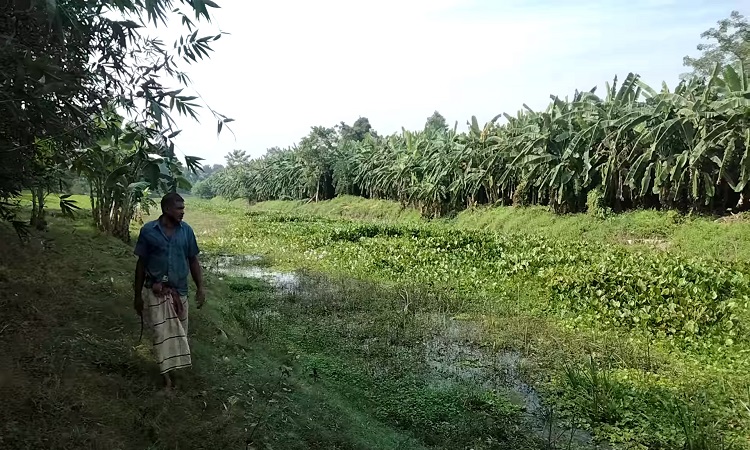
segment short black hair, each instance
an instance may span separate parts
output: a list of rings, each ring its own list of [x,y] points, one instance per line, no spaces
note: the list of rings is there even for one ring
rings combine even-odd
[[[161,208],[162,212],[166,212],[166,209],[172,207],[175,203],[180,202],[184,202],[183,197],[179,194],[175,192],[170,192],[163,196],[161,200]]]

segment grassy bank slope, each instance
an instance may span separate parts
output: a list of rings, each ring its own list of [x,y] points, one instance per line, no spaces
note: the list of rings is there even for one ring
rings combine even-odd
[[[638,245],[642,244],[687,255],[703,256],[728,261],[750,261],[750,220],[743,216],[731,217],[719,220],[709,217],[686,217],[671,211],[664,212],[651,210],[626,212],[603,219],[584,214],[566,215],[557,215],[542,207],[482,207],[460,212],[455,218],[431,221],[436,224],[465,229],[476,229],[508,233],[524,233],[553,237],[558,239]],[[349,196],[343,196],[332,200],[313,203],[290,201],[261,202],[248,208],[253,212],[273,212],[334,218],[357,219],[371,221],[426,223],[413,208],[402,209],[398,203],[382,200],[371,200]],[[233,205],[242,208],[247,207],[240,202]]]
[[[150,360],[147,347],[138,345],[139,321],[131,308],[133,259],[131,249],[118,241],[97,235],[82,220],[74,223],[51,217],[50,232],[33,235],[29,244],[22,246],[11,230],[0,229],[0,344],[4,350],[0,354],[0,447],[17,449],[130,448],[213,448],[217,445],[233,449],[245,441],[244,424],[236,420],[236,412],[223,409],[229,394],[215,389],[220,353],[209,347],[213,333],[209,313],[202,311],[193,323],[197,369],[184,380],[189,391],[166,400],[157,394],[159,376]],[[221,386],[229,386],[228,380],[222,380]]]
[[[277,212],[323,216],[331,218],[341,218],[371,220],[398,221],[421,221],[419,211],[412,208],[402,208],[398,203],[385,200],[374,200],[353,196],[341,196],[330,200],[318,202],[296,201],[274,201],[262,202],[252,205],[249,210],[260,212]]]
[[[190,327],[194,367],[179,378],[180,388],[171,399],[159,394],[160,377],[151,358],[148,331],[139,345],[140,322],[132,310],[132,247],[92,231],[84,215],[75,222],[51,215],[49,232],[33,233],[29,244],[22,245],[10,227],[0,226],[0,373],[0,449],[78,449],[83,448],[142,449],[349,448],[396,448],[400,442],[421,449],[419,442],[384,425],[353,406],[337,390],[300,372],[293,352],[282,343],[269,343],[246,321],[253,311],[247,309],[270,298],[270,286],[259,281],[229,282],[207,273],[208,305],[199,311],[192,305]],[[222,223],[214,218],[210,231],[197,229],[200,236],[223,232]],[[207,225],[213,216],[193,214],[193,223]]]

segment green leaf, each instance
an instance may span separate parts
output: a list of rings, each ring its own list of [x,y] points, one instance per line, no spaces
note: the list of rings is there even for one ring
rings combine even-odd
[[[157,164],[153,163],[149,163],[149,164],[145,166],[143,170],[144,174],[144,178],[150,183],[151,188],[155,188],[159,180],[159,177],[161,173],[159,168]]]
[[[105,182],[105,186],[110,187],[114,186],[120,179],[120,178],[124,176],[131,171],[131,167],[127,165],[121,166],[112,171],[107,177]]]
[[[724,68],[724,80],[726,84],[730,91],[734,92],[742,90],[742,86],[743,84],[734,68],[730,65]]]

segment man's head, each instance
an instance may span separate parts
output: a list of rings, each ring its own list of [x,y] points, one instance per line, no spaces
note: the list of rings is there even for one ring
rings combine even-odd
[[[184,200],[179,194],[172,192],[165,195],[161,200],[161,208],[163,215],[177,223],[182,221],[184,214]]]

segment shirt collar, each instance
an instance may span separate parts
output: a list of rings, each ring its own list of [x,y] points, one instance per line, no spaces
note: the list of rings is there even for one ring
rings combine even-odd
[[[153,221],[153,227],[156,228],[162,229],[161,224],[161,217],[163,216],[160,216],[160,217]],[[182,220],[181,222],[178,223],[178,227],[175,228],[182,228],[183,224]]]

